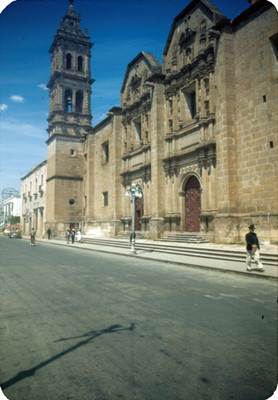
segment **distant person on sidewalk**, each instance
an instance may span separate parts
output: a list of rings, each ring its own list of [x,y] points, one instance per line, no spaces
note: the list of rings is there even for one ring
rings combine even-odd
[[[129,245],[133,244],[132,243],[133,235],[133,233],[130,234]],[[136,235],[135,231],[134,234],[134,240],[135,242]]]
[[[69,244],[70,234],[70,232],[68,228],[65,233],[65,237],[67,244]]]
[[[49,227],[47,231],[48,239],[49,241],[51,237],[51,230]]]
[[[260,249],[258,237],[254,231],[255,227],[252,223],[249,227],[249,233],[246,234],[247,254],[246,262],[247,266],[247,271],[251,271],[252,270],[251,266],[251,262],[252,258],[253,258],[260,272],[264,272],[264,268],[261,262],[260,261],[260,256],[259,249]]]
[[[77,240],[80,244],[82,241],[82,235],[80,230],[78,230],[76,240],[77,238]]]
[[[74,244],[75,238],[75,229],[73,228],[70,233],[71,233],[71,236],[72,244]]]

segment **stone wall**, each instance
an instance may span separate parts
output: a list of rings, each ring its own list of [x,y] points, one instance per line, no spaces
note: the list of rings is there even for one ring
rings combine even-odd
[[[201,197],[200,231],[202,236],[219,243],[242,243],[250,223],[255,223],[260,240],[275,242],[277,238],[278,183],[277,97],[278,73],[278,31],[277,12],[270,2],[258,2],[232,21],[228,20],[218,9],[207,2],[193,1],[174,20],[165,47],[162,66],[150,53],[142,52],[128,64],[121,91],[121,108],[113,107],[103,121],[94,128],[90,127],[90,110],[89,97],[91,80],[87,69],[83,86],[84,98],[84,114],[60,112],[62,104],[55,105],[53,99],[61,103],[64,98],[55,85],[55,74],[49,85],[53,93],[50,103],[51,116],[49,120],[47,206],[47,219],[50,225],[55,223],[58,230],[71,223],[83,224],[85,233],[112,236],[130,229],[131,203],[125,195],[126,188],[133,183],[139,184],[143,193],[143,211],[141,227],[146,237],[157,238],[168,232],[184,232],[186,225],[186,182],[194,176],[200,184],[197,190]],[[75,70],[76,78],[71,84],[74,92],[79,89],[79,72]],[[72,74],[64,83],[64,90],[72,78]]]
[[[244,242],[246,233],[250,224],[254,222],[262,241],[278,242],[277,224],[278,194],[277,175],[278,171],[277,120],[277,61],[270,38],[278,31],[276,9],[267,7],[251,16],[241,20],[235,20],[232,33],[228,33],[230,44],[230,61],[218,66],[220,70],[228,66],[226,78],[222,73],[221,79],[224,84],[218,88],[220,92],[225,93],[226,101],[220,100],[223,110],[218,109],[219,115],[218,122],[226,113],[227,119],[217,126],[217,143],[218,153],[217,157],[218,189],[218,210],[215,222],[215,242]],[[224,56],[224,52],[220,45],[219,53]],[[223,136],[226,131],[227,135]]]
[[[60,229],[64,229],[74,225],[78,227],[81,223],[83,219],[83,210],[84,206],[83,191],[84,162],[83,147],[83,139],[60,135],[51,139],[48,146],[47,183],[47,225],[52,227],[56,234],[61,234]],[[62,228],[57,225],[59,221],[63,221]]]
[[[29,235],[32,228],[34,228],[38,237],[43,237],[47,229],[45,225],[46,217],[46,198],[47,162],[45,161],[35,167],[25,176],[21,180],[21,227],[23,235]]]
[[[235,38],[236,55],[235,62],[236,92],[236,107],[235,126],[237,137],[238,176],[239,212],[246,213],[272,213],[278,211],[278,187],[277,183],[278,163],[278,149],[277,134],[278,130],[277,115],[277,100],[278,82],[277,61],[270,39],[273,34],[278,32],[277,13],[275,9],[271,8],[250,21],[242,22],[236,31]]]

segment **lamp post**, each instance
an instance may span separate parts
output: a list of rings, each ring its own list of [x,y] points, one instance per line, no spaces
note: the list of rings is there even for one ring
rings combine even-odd
[[[137,184],[133,183],[130,187],[127,188],[125,195],[130,198],[132,198],[132,230],[131,245],[130,252],[134,254],[136,253],[135,246],[135,203],[136,197],[138,198],[142,198],[142,193],[141,189]]]

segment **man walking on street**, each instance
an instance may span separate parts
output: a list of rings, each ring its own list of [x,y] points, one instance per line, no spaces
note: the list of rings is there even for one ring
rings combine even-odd
[[[74,227],[71,231],[71,236],[72,244],[74,244],[75,236],[75,230]]]
[[[247,246],[246,245],[247,251],[247,256],[246,260],[247,266],[247,271],[251,271],[252,270],[251,266],[251,262],[252,258],[253,258],[259,270],[259,272],[264,272],[264,269],[262,264],[260,261],[260,255],[259,251],[260,247],[259,245],[259,241],[255,232],[254,233],[255,227],[252,223],[249,227],[249,232],[246,236],[246,240]]]
[[[30,234],[30,245],[33,246],[35,245],[35,231],[33,227]]]

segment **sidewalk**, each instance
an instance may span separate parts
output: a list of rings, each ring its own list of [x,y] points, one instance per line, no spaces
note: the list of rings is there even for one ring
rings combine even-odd
[[[112,254],[131,257],[135,257],[143,259],[152,260],[180,265],[185,268],[188,267],[200,268],[225,272],[235,273],[267,279],[277,280],[277,266],[265,265],[265,272],[259,272],[254,264],[252,264],[253,270],[250,272],[246,270],[245,262],[233,261],[222,259],[208,258],[193,256],[182,255],[160,252],[156,250],[142,249],[137,249],[135,254],[131,253],[129,248],[123,247],[105,246],[96,244],[82,243],[67,244],[65,241],[53,239],[49,240],[45,239],[37,239],[37,242],[44,242],[50,244],[64,246],[79,249],[84,249],[92,251],[104,252]],[[232,249],[233,251],[237,250],[241,252],[245,252],[244,246],[238,246],[234,245],[230,246],[226,245],[217,245],[208,243],[206,244],[202,244],[201,248],[216,249],[223,249],[228,251]],[[276,250],[276,246],[262,246],[262,251],[277,254]],[[142,239],[137,241],[138,244],[149,243],[158,243],[158,242]],[[196,244],[194,245],[190,244],[188,247],[199,247],[201,246]],[[187,247],[184,244],[180,244],[180,246]],[[176,242],[174,246],[178,245]]]

